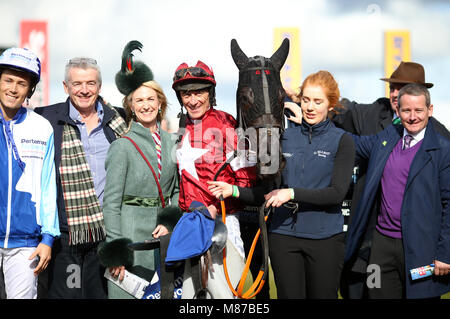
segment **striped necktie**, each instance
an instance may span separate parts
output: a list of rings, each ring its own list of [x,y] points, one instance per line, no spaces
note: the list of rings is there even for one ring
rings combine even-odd
[[[161,167],[162,169],[161,160],[161,140],[158,131],[154,131],[156,132],[152,133],[152,136],[156,145],[156,149],[158,164],[158,179],[160,179],[161,173]]]
[[[413,139],[414,138],[410,135],[408,134],[404,136],[404,149],[409,149],[411,146],[411,142]]]

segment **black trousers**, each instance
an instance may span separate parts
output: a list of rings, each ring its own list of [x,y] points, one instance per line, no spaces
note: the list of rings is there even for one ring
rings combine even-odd
[[[342,271],[345,249],[344,232],[325,239],[307,239],[273,233],[269,233],[269,248],[272,268],[274,273],[278,299],[337,299],[341,271]]]
[[[104,277],[105,268],[100,264],[97,249],[98,244],[86,244],[74,246],[69,246],[69,235],[65,232],[61,232],[61,237],[54,242],[52,253],[52,258],[48,270],[48,298],[53,299],[107,299],[107,291],[106,280]]]
[[[370,299],[400,299],[405,298],[405,265],[403,244],[401,239],[392,238],[384,235],[375,230],[373,234],[371,253],[369,261],[369,265],[374,265],[379,266],[380,272],[380,282],[379,287],[369,287],[368,294]]]

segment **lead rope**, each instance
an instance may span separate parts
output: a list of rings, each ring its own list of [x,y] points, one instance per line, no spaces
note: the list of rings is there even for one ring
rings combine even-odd
[[[223,251],[223,264],[225,276],[230,289],[235,296],[242,299],[250,299],[256,296],[260,292],[264,285],[266,280],[268,269],[268,247],[266,222],[269,216],[270,212],[264,217],[264,209],[266,202],[260,207],[259,218],[260,228],[257,232],[252,243],[245,266],[238,285],[237,290],[232,286],[227,269],[226,254],[226,250]],[[264,262],[256,278],[250,288],[245,292],[243,292],[244,285],[247,277],[251,262],[257,242],[261,233],[262,228],[262,246],[264,250]],[[221,196],[222,221],[225,225],[226,221],[226,212],[224,200]]]
[[[227,267],[226,253],[226,249],[223,250],[223,267],[227,283],[234,296],[244,299],[250,299],[257,295],[264,285],[268,270],[268,246],[266,222],[269,216],[270,212],[265,216],[264,211],[265,203],[260,207],[259,218],[259,224],[260,228],[257,232],[252,243],[245,266],[238,285],[237,290],[232,286]],[[262,229],[262,245],[264,252],[264,264],[262,265],[257,277],[251,287],[245,292],[243,292],[243,287],[245,283],[250,265],[258,239],[261,233]],[[220,196],[220,200],[222,216],[222,221],[226,226],[226,209],[223,196]],[[234,156],[231,157],[223,164],[215,175],[213,180],[216,181],[221,172],[230,162],[233,157],[236,156],[236,150]]]

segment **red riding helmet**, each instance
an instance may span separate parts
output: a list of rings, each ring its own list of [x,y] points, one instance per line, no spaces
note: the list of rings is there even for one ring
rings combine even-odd
[[[209,88],[209,97],[211,106],[216,106],[215,93],[215,89],[216,83],[213,71],[206,64],[199,60],[196,65],[190,67],[185,63],[180,64],[176,70],[173,79],[173,83],[172,87],[175,91],[181,106],[183,105],[180,95],[180,91],[200,90],[201,89]]]
[[[216,84],[213,71],[205,63],[198,61],[196,65],[191,67],[184,63],[180,64],[176,70],[173,79],[173,83],[172,87],[175,91],[186,90],[195,90],[205,88],[211,86],[215,86]]]

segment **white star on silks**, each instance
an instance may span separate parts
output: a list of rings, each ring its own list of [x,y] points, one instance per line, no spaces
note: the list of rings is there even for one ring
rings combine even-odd
[[[199,180],[197,172],[195,166],[195,160],[201,157],[208,152],[208,149],[196,148],[191,147],[189,136],[189,131],[184,138],[182,144],[181,148],[176,150],[176,156],[178,160],[179,166],[179,172],[181,177],[183,168],[196,179]]]

